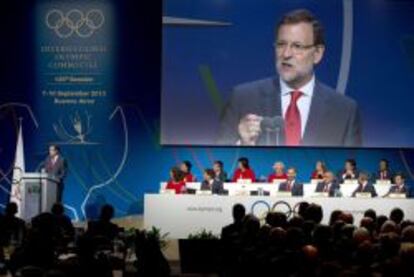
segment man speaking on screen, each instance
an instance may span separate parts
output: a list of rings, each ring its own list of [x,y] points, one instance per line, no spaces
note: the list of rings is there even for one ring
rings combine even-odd
[[[276,38],[274,45],[278,76],[239,85],[235,87],[231,98],[225,107],[222,117],[218,144],[251,146],[262,145],[311,146],[358,146],[362,145],[360,116],[356,102],[318,81],[315,76],[315,66],[319,64],[323,58],[325,49],[325,42],[323,28],[320,22],[308,10],[295,10],[283,16],[275,28]]]

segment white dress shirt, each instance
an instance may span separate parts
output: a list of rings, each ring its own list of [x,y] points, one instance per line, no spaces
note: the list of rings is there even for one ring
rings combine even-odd
[[[280,80],[281,95],[282,111],[283,118],[285,119],[285,115],[291,100],[291,92],[297,90],[302,92],[302,96],[298,99],[297,104],[298,108],[300,112],[301,120],[301,134],[302,138],[303,138],[308,118],[315,84],[315,78],[313,75],[312,78],[307,84],[302,87],[298,89],[294,89],[290,87],[281,79]]]
[[[212,189],[213,185],[214,179],[211,179],[208,181],[210,189]]]
[[[361,183],[361,191],[363,191],[368,183],[366,180],[364,183]]]
[[[56,163],[58,159],[58,155],[57,155],[53,157],[52,160],[52,165],[56,165],[54,164]]]
[[[333,183],[329,183],[325,185],[324,190],[324,191],[329,192],[331,188],[332,184]]]
[[[400,184],[402,185],[396,185],[397,189],[397,191],[395,192],[400,193],[406,188],[404,188],[404,184]]]

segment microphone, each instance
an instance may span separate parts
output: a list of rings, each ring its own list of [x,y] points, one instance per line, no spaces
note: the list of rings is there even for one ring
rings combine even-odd
[[[35,171],[38,172],[42,172],[45,166],[46,166],[46,162],[45,161],[41,161],[37,166]]]
[[[281,145],[283,137],[284,137],[284,120],[282,116],[276,116],[272,117],[263,117],[263,118],[260,125],[262,132],[266,133],[266,145],[274,145],[278,146]],[[275,141],[273,142],[271,137],[271,133],[275,133]]]
[[[280,128],[284,127],[284,120],[282,116],[276,116],[272,117],[263,117],[263,118],[260,125],[262,130],[270,130],[274,131],[278,128]]]

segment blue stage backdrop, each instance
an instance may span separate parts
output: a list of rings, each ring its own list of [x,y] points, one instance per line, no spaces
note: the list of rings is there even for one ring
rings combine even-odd
[[[316,160],[325,160],[330,169],[339,170],[346,158],[356,158],[359,168],[374,172],[381,157],[390,160],[393,170],[404,170],[412,180],[414,151],[407,149],[391,149],[279,148],[194,147],[190,145],[178,147],[164,147],[160,145],[160,107],[162,3],[158,0],[144,6],[138,1],[129,0],[117,1],[27,1],[23,4],[10,1],[0,4],[0,24],[5,27],[0,50],[4,57],[0,67],[0,203],[2,207],[8,202],[19,118],[22,118],[27,171],[35,171],[47,153],[47,144],[58,143],[70,166],[64,193],[64,201],[69,215],[76,219],[92,218],[97,216],[99,208],[107,202],[115,206],[117,216],[143,213],[143,194],[158,192],[160,181],[167,180],[170,167],[185,159],[193,162],[195,175],[200,179],[204,168],[211,166],[214,160],[223,160],[227,172],[233,171],[240,156],[249,157],[252,165],[258,176],[265,176],[270,173],[273,162],[279,160],[298,168],[300,180],[307,181]],[[180,107],[175,113],[185,113]],[[406,117],[412,117],[408,108]]]

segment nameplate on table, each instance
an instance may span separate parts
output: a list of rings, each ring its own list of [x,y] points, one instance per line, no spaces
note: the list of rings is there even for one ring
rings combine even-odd
[[[402,199],[406,198],[406,194],[404,193],[390,193],[388,196],[388,198],[398,199]]]
[[[316,197],[326,198],[329,197],[329,193],[327,192],[316,192],[311,196]]]
[[[229,190],[229,195],[236,196],[250,196],[250,191],[246,189],[239,189],[237,190],[233,190],[230,192]]]
[[[345,185],[357,185],[358,183],[359,182],[355,179],[345,179],[343,183]]]
[[[310,183],[314,185],[319,183],[323,181],[323,179],[311,179]]]
[[[271,183],[275,184],[279,184],[287,181],[287,179],[273,179],[273,182]]]
[[[173,194],[176,194],[176,191],[173,189],[162,189],[158,192],[161,194],[171,194],[169,195]]]
[[[387,185],[391,185],[391,181],[389,180],[376,180],[376,181],[375,185],[378,186],[385,185],[389,186]]]
[[[239,184],[251,184],[252,182],[252,180],[250,179],[238,179],[237,182]]]
[[[197,190],[196,193],[196,195],[212,195],[212,191],[210,190]]]
[[[275,196],[278,197],[292,197],[292,193],[289,191],[276,191]]]
[[[189,189],[200,190],[201,186],[201,183],[199,182],[186,182],[186,188]]]
[[[357,192],[355,195],[356,198],[372,198],[372,194],[369,192]]]

